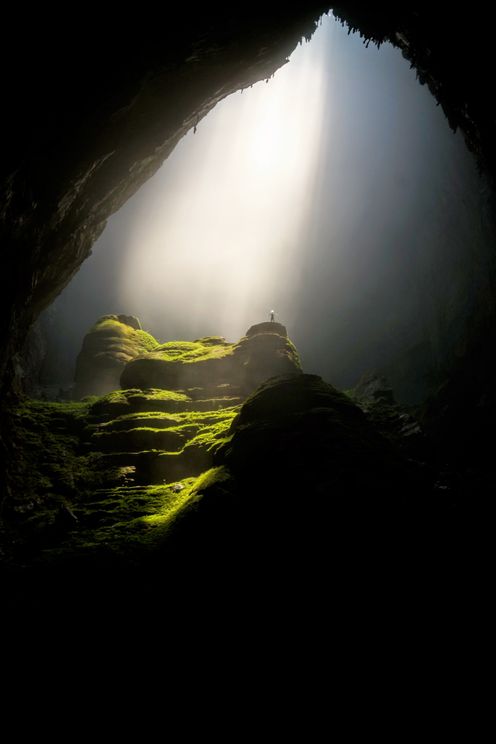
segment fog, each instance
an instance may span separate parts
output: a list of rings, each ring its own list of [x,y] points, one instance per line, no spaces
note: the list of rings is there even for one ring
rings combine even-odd
[[[309,43],[302,43],[274,77],[225,99],[181,141],[164,166],[108,223],[91,256],[42,319],[49,335],[50,351],[46,374],[58,382],[69,382],[84,333],[103,313],[137,314],[145,328],[162,341],[216,334],[236,341],[252,324],[268,319],[272,307],[298,347],[306,371],[316,372],[337,385],[350,387],[365,370],[390,368],[412,349],[426,344],[424,367],[417,374],[424,377],[442,352],[442,334],[465,322],[475,285],[466,270],[467,255],[483,261],[486,226],[481,227],[482,191],[476,169],[460,135],[452,132],[443,113],[399,51],[388,45],[367,47],[328,15]]]

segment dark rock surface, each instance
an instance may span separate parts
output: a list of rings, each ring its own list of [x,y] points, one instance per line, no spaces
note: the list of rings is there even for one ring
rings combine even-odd
[[[297,377],[273,379],[265,383],[247,400],[233,425],[233,437],[225,453],[225,462],[233,474],[245,485],[259,479],[262,473],[263,487],[269,490],[275,487],[287,495],[308,492],[312,493],[312,498],[321,496],[329,499],[329,508],[339,508],[337,499],[346,498],[341,507],[346,508],[363,502],[363,509],[375,501],[394,510],[404,504],[408,492],[418,492],[422,482],[416,476],[413,468],[411,490],[408,481],[409,465],[394,446],[377,431],[357,405],[348,397],[315,375],[304,374]]]
[[[135,316],[120,315],[105,315],[97,321],[84,338],[81,351],[77,359],[76,366],[74,398],[79,399],[89,395],[103,395],[119,387],[120,376],[126,364],[135,357],[158,346],[158,342],[149,334],[142,330],[139,321]]]
[[[431,470],[431,478],[435,480],[434,474],[439,465],[435,448],[421,426],[418,413],[415,409],[403,407],[396,402],[393,390],[387,378],[380,374],[370,372],[363,375],[355,387],[347,392],[350,398],[364,413],[374,428],[393,444],[407,458],[418,465]]]

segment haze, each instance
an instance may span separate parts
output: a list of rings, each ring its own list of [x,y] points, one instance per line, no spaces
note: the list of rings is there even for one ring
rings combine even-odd
[[[213,334],[236,340],[253,324],[268,319],[272,307],[296,344],[306,371],[316,372],[335,384],[349,387],[366,370],[386,367],[411,348],[426,341],[430,345],[426,367],[432,364],[439,311],[456,292],[476,291],[461,264],[469,242],[474,253],[489,238],[480,223],[481,199],[479,177],[460,135],[452,134],[442,111],[398,51],[388,45],[367,47],[328,15],[309,43],[298,46],[288,63],[271,79],[226,99],[180,142],[161,170],[109,222],[92,255],[43,318],[50,337],[52,377],[68,382],[85,332],[104,313],[135,314],[159,340],[190,339]]]

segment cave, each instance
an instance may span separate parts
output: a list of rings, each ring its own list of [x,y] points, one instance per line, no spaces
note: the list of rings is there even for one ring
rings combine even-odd
[[[464,284],[428,321],[429,339],[435,338],[435,365],[431,344],[414,343],[386,371],[394,386],[372,374],[346,395],[346,369],[341,384],[306,373],[293,376],[299,362],[285,328],[251,328],[236,348],[215,336],[201,337],[199,347],[161,349],[161,353],[196,354],[217,371],[223,359],[235,359],[227,374],[215,371],[216,387],[207,394],[219,410],[204,406],[208,383],[190,367],[188,380],[162,379],[157,359],[149,360],[149,371],[132,359],[122,389],[109,399],[88,404],[100,427],[127,413],[174,416],[209,413],[208,423],[233,436],[232,445],[208,459],[195,441],[196,469],[169,474],[159,456],[150,464],[148,436],[132,464],[145,484],[157,490],[164,474],[178,486],[173,497],[180,501],[188,477],[192,508],[179,516],[158,547],[143,539],[137,554],[124,538],[117,551],[108,549],[106,522],[89,552],[82,536],[67,546],[65,535],[76,531],[71,486],[64,482],[46,525],[43,505],[35,500],[37,470],[30,470],[29,425],[49,441],[61,429],[78,438],[90,413],[61,408],[41,424],[32,417],[46,414],[26,403],[26,339],[35,322],[73,278],[105,228],[106,222],[156,173],[180,141],[223,99],[275,74],[302,39],[311,39],[328,4],[306,4],[305,9],[253,4],[237,11],[214,9],[168,13],[151,28],[146,18],[120,18],[118,35],[114,19],[102,17],[98,29],[88,20],[60,35],[45,17],[46,34],[41,38],[34,25],[22,35],[23,56],[16,55],[4,88],[10,116],[3,121],[5,149],[1,173],[4,258],[0,358],[3,575],[8,609],[16,619],[34,607],[55,616],[63,610],[73,617],[90,616],[96,606],[109,615],[168,611],[172,602],[200,604],[208,595],[220,608],[231,602],[234,582],[239,600],[281,612],[308,604],[332,576],[349,602],[351,584],[363,598],[388,604],[399,581],[431,602],[441,580],[444,598],[461,581],[471,582],[490,517],[491,465],[490,435],[493,407],[494,256],[471,251],[460,271],[470,273],[470,297]],[[366,9],[351,1],[332,6],[336,18],[370,45],[387,41],[399,48],[442,109],[451,127],[461,133],[481,174],[478,202],[486,225],[494,220],[494,177],[493,112],[485,72],[490,66],[490,31],[476,14],[467,19],[413,3],[394,10],[382,4]],[[127,335],[142,332],[133,319],[114,316],[105,322],[125,326]],[[227,417],[222,386],[236,386]],[[155,396],[153,409],[137,390],[168,390]],[[165,452],[178,432],[162,433]],[[120,423],[112,433],[118,441],[125,432]],[[266,364],[266,354],[277,354],[277,365]],[[167,575],[166,596],[156,590]],[[120,502],[114,493],[112,507],[119,516]],[[431,281],[434,295],[445,277]],[[153,515],[141,530],[154,529]],[[336,578],[329,565],[341,566]],[[139,351],[157,354],[154,346]],[[423,379],[421,391],[412,381]],[[101,442],[109,430],[99,430]]]

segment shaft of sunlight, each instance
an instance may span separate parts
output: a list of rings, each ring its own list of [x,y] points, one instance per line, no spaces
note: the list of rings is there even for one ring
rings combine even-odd
[[[289,61],[268,83],[262,82],[224,100],[178,146],[164,168],[146,185],[126,248],[121,293],[127,300],[126,307],[139,307],[148,327],[161,329],[162,335],[169,336],[167,317],[180,316],[179,307],[188,315],[187,332],[200,335],[216,332],[235,339],[244,332],[246,323],[264,320],[273,305],[281,321],[298,283],[299,253],[313,196],[321,143],[325,106],[327,48],[331,38],[325,22],[316,32],[311,44],[299,45]],[[156,317],[159,307],[162,318]]]

